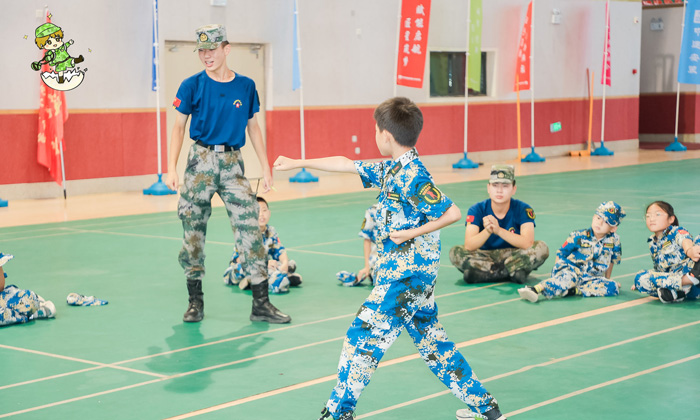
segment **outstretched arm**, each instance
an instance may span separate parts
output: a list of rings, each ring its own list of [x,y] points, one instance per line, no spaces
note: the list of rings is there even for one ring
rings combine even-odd
[[[263,172],[263,193],[269,192],[273,185],[273,179],[269,164],[267,157],[267,153],[265,144],[263,140],[262,133],[255,115],[247,121],[247,130],[251,140],[251,142]]]
[[[437,219],[428,222],[416,228],[409,229],[391,232],[390,234],[390,238],[394,243],[399,244],[414,238],[440,229],[453,223],[461,219],[461,212],[457,206],[453,204],[450,208]]]
[[[275,161],[273,165],[274,169],[281,171],[293,170],[294,169],[305,168],[321,170],[331,172],[337,172],[356,173],[354,162],[346,157],[341,156],[337,156],[314,159],[291,159],[284,156],[279,156]]]

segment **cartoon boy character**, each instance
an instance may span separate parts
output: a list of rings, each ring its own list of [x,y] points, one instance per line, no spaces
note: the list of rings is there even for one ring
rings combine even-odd
[[[54,67],[54,71],[58,74],[58,83],[64,83],[64,71],[73,68],[75,65],[84,61],[82,54],[76,58],[70,56],[66,49],[75,41],[62,42],[63,34],[61,28],[52,23],[45,23],[38,27],[35,32],[36,37],[35,41],[38,48],[47,50],[42,60],[37,62],[33,62],[31,66],[33,70],[39,71],[42,64],[48,64]]]

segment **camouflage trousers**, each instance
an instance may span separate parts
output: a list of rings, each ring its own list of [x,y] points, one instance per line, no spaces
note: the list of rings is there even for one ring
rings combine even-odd
[[[225,205],[239,252],[241,263],[250,275],[251,285],[259,284],[267,279],[267,269],[264,249],[258,223],[259,206],[248,181],[244,176],[244,163],[240,151],[218,152],[193,144],[190,150],[178,206],[178,214],[183,226],[183,245],[178,258],[188,281],[201,281],[205,274],[204,262],[205,258],[204,248],[208,221],[212,211],[211,202],[214,193],[218,193]]]
[[[658,297],[658,288],[665,288],[678,291],[684,291],[686,294],[686,300],[695,300],[700,298],[700,287],[696,286],[682,286],[682,277],[687,273],[683,271],[670,273],[648,270],[642,270],[635,275],[634,284],[637,291],[651,296]]]
[[[7,285],[0,293],[0,326],[8,325],[27,322],[35,317],[34,316],[40,308],[40,301],[38,295],[33,291],[21,289],[13,285]]]
[[[555,271],[552,277],[539,283],[542,287],[542,295],[549,299],[556,296],[560,296],[573,287],[577,287],[584,297],[611,296],[615,296],[619,294],[620,283],[602,276],[596,276],[585,273],[578,273],[573,269],[569,267],[563,267]]]
[[[543,264],[549,256],[549,249],[544,241],[534,241],[533,246],[527,249],[509,248],[490,250],[481,250],[469,251],[463,246],[454,246],[450,251],[449,255],[451,263],[461,272],[467,270],[479,272],[479,277],[482,282],[493,282],[502,281],[517,270],[522,270],[528,274]]]
[[[438,320],[438,309],[433,299],[434,277],[415,276],[374,287],[371,293],[359,310],[346,335],[343,345],[339,362],[337,382],[326,405],[334,418],[339,418],[341,414],[354,411],[357,401],[385,353],[405,328],[411,337],[421,356],[432,372],[449,388],[452,393],[474,410],[483,413],[496,406],[496,401],[485,389],[453,342],[449,341],[446,332]]]

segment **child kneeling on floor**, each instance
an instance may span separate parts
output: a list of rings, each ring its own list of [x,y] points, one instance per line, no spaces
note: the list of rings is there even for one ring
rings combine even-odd
[[[610,279],[614,264],[619,264],[621,260],[621,248],[620,239],[616,232],[621,220],[626,215],[623,209],[616,203],[612,201],[601,203],[593,217],[591,227],[572,232],[557,253],[556,259],[552,272],[552,276],[536,285],[524,287],[518,290],[522,298],[534,303],[542,295],[549,299],[556,296],[563,297],[581,295],[586,297],[599,296],[616,296],[619,292],[619,283]]]

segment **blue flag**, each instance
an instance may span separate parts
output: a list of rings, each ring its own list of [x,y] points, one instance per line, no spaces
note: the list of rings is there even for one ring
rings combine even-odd
[[[298,36],[298,21],[297,17],[298,13],[297,8],[297,3],[295,0],[294,6],[293,45],[293,66],[292,85],[292,89],[295,90],[301,87],[301,77],[299,56],[298,51],[299,47]]]
[[[685,23],[682,36],[682,41],[678,69],[678,80],[680,83],[693,84],[700,84],[700,0],[688,0],[685,13]]]
[[[156,35],[158,32],[158,7],[157,0],[154,0],[153,19],[153,32],[152,37],[153,41],[152,48],[152,92],[157,90],[158,81],[156,64],[157,56],[157,45],[158,41]]]

